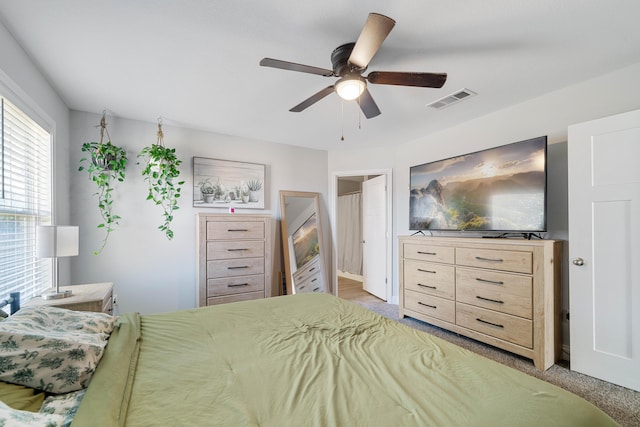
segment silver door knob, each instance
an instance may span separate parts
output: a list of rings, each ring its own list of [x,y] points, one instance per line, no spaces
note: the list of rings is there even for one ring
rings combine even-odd
[[[572,261],[573,264],[577,266],[583,266],[584,264],[584,260],[582,258],[578,257],[579,258],[574,258]]]

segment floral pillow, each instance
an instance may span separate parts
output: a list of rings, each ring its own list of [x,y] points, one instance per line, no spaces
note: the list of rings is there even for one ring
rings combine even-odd
[[[78,312],[52,307],[41,306],[22,309],[13,316],[0,323],[0,381],[18,384],[56,394],[76,391],[87,387],[107,344],[107,340],[115,322],[115,318],[106,314]]]
[[[72,332],[102,334],[109,335],[113,330],[117,317],[104,313],[75,311],[51,306],[32,306],[23,308],[1,323],[19,327],[23,330],[46,332],[54,331],[63,332]]]
[[[61,415],[38,413],[13,409],[1,402],[0,403],[0,426],[25,427],[63,427],[65,422],[65,417]]]

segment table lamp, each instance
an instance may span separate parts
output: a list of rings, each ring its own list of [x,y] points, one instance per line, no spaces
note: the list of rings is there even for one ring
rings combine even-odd
[[[36,257],[41,258],[54,258],[54,283],[53,290],[42,295],[44,300],[64,298],[72,296],[72,290],[59,291],[59,280],[58,257],[64,257],[75,256],[79,255],[79,226],[37,226],[36,233]]]

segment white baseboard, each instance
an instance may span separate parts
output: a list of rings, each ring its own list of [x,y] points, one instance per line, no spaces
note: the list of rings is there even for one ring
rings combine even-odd
[[[355,274],[338,270],[337,273],[339,277],[343,277],[345,278],[361,282],[365,281],[362,275]]]

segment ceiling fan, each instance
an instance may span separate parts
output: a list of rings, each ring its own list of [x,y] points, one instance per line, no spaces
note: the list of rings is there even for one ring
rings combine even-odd
[[[366,77],[362,75],[384,40],[395,25],[395,20],[377,13],[370,13],[366,22],[356,42],[344,44],[336,48],[331,54],[332,70],[264,57],[260,62],[261,66],[320,75],[327,77],[340,77],[337,82],[321,90],[289,110],[293,112],[301,112],[335,91],[342,98],[346,100],[357,100],[363,113],[368,119],[378,116],[381,112],[367,88],[367,83],[376,84],[438,88],[443,86],[447,78],[447,73],[398,72],[376,71],[370,72]]]

